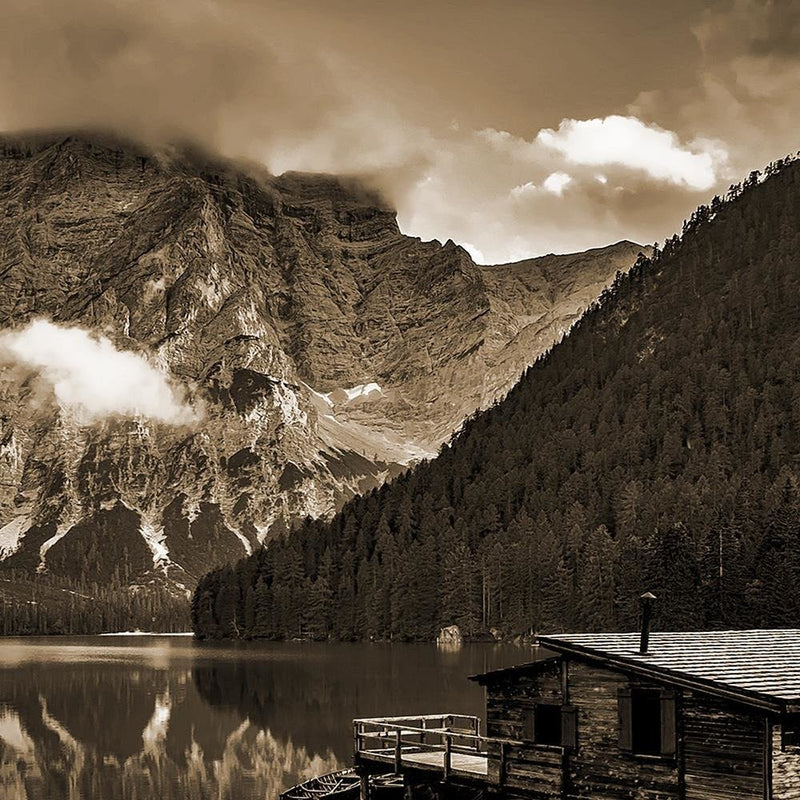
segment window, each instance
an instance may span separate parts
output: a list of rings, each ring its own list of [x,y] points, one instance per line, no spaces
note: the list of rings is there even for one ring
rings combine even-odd
[[[673,756],[676,749],[675,692],[650,688],[633,687],[621,689],[619,693],[619,742],[621,749],[640,755],[651,756]]]
[[[661,699],[659,690],[635,689],[632,692],[632,751],[637,754],[654,755],[661,755]]]
[[[549,705],[541,704],[536,706],[534,714],[534,742],[538,744],[561,746],[561,707],[556,705]]]
[[[782,748],[800,748],[800,714],[794,713],[785,715],[782,719],[782,725],[781,730],[782,736],[781,740]]]
[[[576,709],[572,706],[563,706],[552,703],[537,703],[531,708],[525,710],[523,718],[523,739],[532,742],[537,745],[572,748],[576,747]]]

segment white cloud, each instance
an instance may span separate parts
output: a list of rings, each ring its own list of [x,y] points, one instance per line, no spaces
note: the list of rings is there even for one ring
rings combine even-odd
[[[708,190],[717,180],[716,167],[727,155],[721,144],[708,140],[696,141],[693,147],[682,145],[677,135],[654,124],[648,125],[633,116],[612,115],[607,117],[584,120],[563,119],[557,130],[543,128],[537,136],[535,141],[560,153],[569,161],[577,164],[595,166],[617,165],[643,171],[653,178],[697,190]]]
[[[563,194],[564,189],[572,182],[572,177],[565,172],[557,171],[548,175],[543,182],[543,188],[547,191],[559,196]]]
[[[536,191],[537,188],[535,183],[529,181],[523,184],[517,185],[512,188],[510,193],[513,198],[518,199],[523,197]]]
[[[51,389],[58,404],[73,411],[82,422],[89,423],[116,416],[131,417],[142,416],[153,420],[178,425],[189,424],[198,420],[197,412],[186,403],[183,393],[142,356],[135,353],[117,350],[108,338],[95,335],[81,328],[61,326],[39,318],[23,328],[0,333],[0,362],[20,365],[34,371]]]

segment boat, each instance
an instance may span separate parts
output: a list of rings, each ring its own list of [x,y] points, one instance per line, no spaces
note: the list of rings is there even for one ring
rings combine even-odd
[[[398,798],[403,796],[405,792],[403,777],[394,773],[374,775],[370,777],[371,796],[383,800],[391,800],[391,798]]]
[[[338,800],[353,800],[358,797],[360,788],[360,779],[353,769],[348,769],[322,775],[312,778],[281,793],[280,800],[320,800],[324,798],[334,798]]]

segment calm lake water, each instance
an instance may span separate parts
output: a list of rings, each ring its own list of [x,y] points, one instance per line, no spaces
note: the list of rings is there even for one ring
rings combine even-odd
[[[311,776],[348,765],[352,748],[351,718],[361,716],[456,712],[482,715],[484,690],[465,678],[471,674],[532,659],[533,649],[494,645],[469,645],[456,652],[441,651],[432,645],[261,643],[219,646],[195,643],[190,637],[126,636],[0,639],[0,800],[169,800],[274,798],[285,788]]]

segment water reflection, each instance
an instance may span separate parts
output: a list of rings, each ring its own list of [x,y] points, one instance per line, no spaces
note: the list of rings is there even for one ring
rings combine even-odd
[[[352,744],[350,722],[354,716],[443,712],[482,713],[482,690],[465,678],[468,674],[530,658],[530,651],[489,646],[468,646],[455,653],[422,645],[362,645],[280,644],[215,647],[169,637],[110,639],[88,637],[68,640],[8,640],[0,644],[0,800],[179,800],[274,798],[284,788],[313,775],[337,769],[349,762]]]

